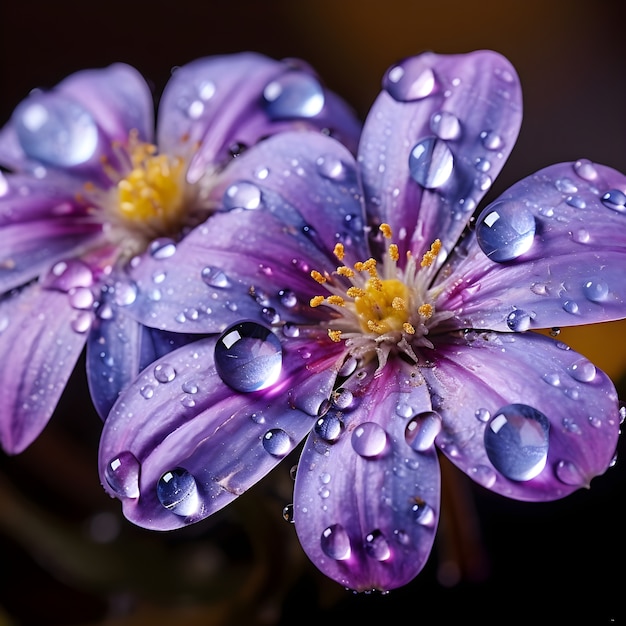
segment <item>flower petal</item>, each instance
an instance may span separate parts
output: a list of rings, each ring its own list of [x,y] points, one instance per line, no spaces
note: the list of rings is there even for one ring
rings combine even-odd
[[[259,480],[295,447],[313,426],[316,413],[323,400],[329,397],[336,374],[330,365],[338,357],[319,350],[311,356],[310,342],[293,340],[282,346],[282,373],[274,385],[260,391],[239,393],[222,381],[214,363],[214,354],[218,337],[200,340],[166,355],[145,370],[121,395],[104,425],[99,456],[100,475],[105,489],[112,495],[121,499],[125,516],[138,525],[154,529],[172,529],[200,520],[223,507]]]
[[[623,270],[626,263],[626,177],[613,169],[585,161],[550,166],[517,183],[481,213],[476,228],[451,264],[454,282],[438,300],[440,307],[457,312],[455,326],[503,330],[518,330],[570,326],[626,318],[626,283]]]
[[[336,243],[347,242],[345,262],[367,259],[370,253],[362,236],[363,210],[359,193],[354,160],[346,148],[334,140],[317,133],[285,133],[258,144],[227,167],[213,193],[227,212],[215,214],[178,244],[174,256],[163,260],[149,253],[134,261],[129,272],[140,294],[128,308],[143,324],[168,330],[190,332],[215,332],[242,317],[251,317],[267,322],[279,320],[305,323],[323,314],[310,308],[309,299],[319,293],[319,286],[310,276],[311,270],[333,272],[340,262],[331,254]],[[168,295],[159,299],[156,292]]]
[[[188,179],[194,183],[206,172],[231,159],[233,151],[244,149],[275,133],[296,128],[321,130],[329,129],[354,150],[360,130],[360,125],[347,105],[324,87],[309,66],[302,63],[279,61],[254,53],[247,53],[201,58],[176,69],[164,91],[159,110],[158,135],[160,149],[172,154],[189,151],[189,147],[199,146],[188,171]]]
[[[520,128],[522,116],[521,90],[515,70],[505,58],[490,50],[458,55],[438,55],[428,53],[408,59],[389,69],[383,80],[383,89],[367,117],[359,147],[368,211],[374,223],[386,222],[391,225],[400,246],[401,258],[410,249],[418,259],[438,237],[445,252],[450,250],[481,199],[502,167],[512,149]]]
[[[72,329],[71,324],[75,312],[69,307],[66,293],[42,289],[35,283],[19,292],[14,292],[0,301],[0,378],[3,382],[3,399],[0,411],[0,441],[5,451],[11,454],[20,453],[40,434],[53,412],[80,355],[86,339],[85,334]]]
[[[605,472],[614,457],[619,431],[620,415],[615,388],[606,375],[581,356],[562,343],[532,332],[521,334],[470,333],[463,338],[450,335],[437,337],[435,367],[422,370],[437,403],[434,408],[441,415],[444,427],[436,442],[453,463],[482,485],[506,496],[522,500],[553,500],[565,496],[579,488],[588,486],[592,478]]]
[[[307,554],[322,572],[346,587],[360,591],[376,589],[385,591],[406,584],[418,574],[428,559],[435,536],[440,502],[440,471],[433,442],[437,429],[418,434],[412,427],[420,428],[417,421],[408,419],[426,420],[432,415],[429,392],[416,367],[397,359],[374,375],[375,362],[361,368],[334,393],[335,402],[318,422],[308,439],[297,469],[294,498],[294,519],[299,539]]]

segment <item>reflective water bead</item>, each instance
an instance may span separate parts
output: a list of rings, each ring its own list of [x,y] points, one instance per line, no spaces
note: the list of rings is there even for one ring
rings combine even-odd
[[[583,285],[583,293],[587,299],[593,302],[602,302],[608,297],[609,291],[608,284],[602,280],[593,279],[591,280],[587,280]]]
[[[297,299],[296,295],[293,291],[289,290],[280,290],[278,294],[281,304],[287,308],[294,308],[297,304]]]
[[[520,202],[512,201],[497,201],[484,209],[478,218],[476,226],[476,235],[478,244],[486,255],[492,260],[498,262],[512,261],[530,250],[534,240],[536,228],[535,218],[530,210]]]
[[[503,145],[503,141],[499,134],[494,131],[482,131],[480,134],[480,138],[483,146],[489,150],[496,150],[500,149]]]
[[[94,304],[95,300],[93,292],[89,288],[81,287],[80,288],[72,289],[69,294],[70,303],[73,308],[80,309],[90,309]]]
[[[533,312],[529,313],[521,309],[516,309],[509,313],[506,319],[507,326],[514,332],[523,332],[529,329],[532,321],[536,315]]]
[[[98,145],[98,130],[93,118],[80,104],[57,94],[38,93],[23,101],[12,114],[19,143],[28,157],[58,167],[70,167],[84,164],[94,156]]]
[[[70,259],[55,263],[44,279],[42,284],[46,288],[55,289],[66,292],[81,287],[90,287],[93,283],[93,273],[87,264],[80,260],[76,259]]]
[[[396,100],[402,102],[407,102],[422,99],[432,94],[435,89],[436,81],[434,73],[431,68],[422,68],[422,62],[412,58],[404,61],[388,70],[383,79],[383,88]]]
[[[221,269],[210,266],[205,266],[201,271],[201,278],[209,287],[224,288],[229,287],[231,283],[227,276]]]
[[[607,192],[602,196],[601,200],[604,205],[609,208],[620,213],[626,213],[626,194],[618,189],[612,189]]]
[[[297,324],[290,322],[286,322],[282,328],[283,335],[288,338],[295,338],[299,336],[300,330]]]
[[[140,495],[139,488],[139,480],[140,466],[139,462],[133,454],[125,450],[108,463],[105,469],[105,479],[113,491],[119,496],[125,498],[136,498]]]
[[[446,111],[443,111],[432,114],[430,121],[430,128],[440,139],[447,140],[454,140],[459,138],[461,133],[461,125],[459,120],[453,113]]]
[[[574,208],[581,209],[586,209],[586,202],[582,197],[575,195],[572,196],[570,196],[566,199],[566,203]]]
[[[350,390],[341,388],[337,389],[333,396],[333,402],[334,406],[340,409],[344,410],[349,408],[353,405],[354,399],[354,395]]]
[[[266,112],[271,119],[311,118],[316,116],[323,110],[325,103],[324,91],[318,80],[309,74],[297,71],[290,71],[269,83],[265,88],[263,94]]]
[[[128,306],[135,302],[138,290],[136,284],[129,282],[117,281],[114,287],[114,301],[119,306]]]
[[[186,381],[182,384],[182,388],[183,392],[190,394],[195,394],[197,393],[199,389],[197,384],[192,381]]]
[[[274,457],[282,458],[291,450],[291,441],[289,436],[283,429],[275,428],[266,432],[262,439],[262,444],[265,450]]]
[[[573,167],[578,176],[583,179],[587,181],[593,181],[597,178],[598,174],[596,169],[593,163],[587,159],[582,159],[575,162]]]
[[[571,300],[567,300],[563,302],[562,307],[565,311],[571,314],[577,314],[579,311],[579,307],[577,303],[575,301]]]
[[[573,462],[561,460],[556,464],[555,473],[559,480],[565,484],[572,486],[583,486],[586,482],[579,468]]]
[[[287,505],[283,508],[282,515],[284,520],[290,523],[294,523],[295,519],[294,518],[294,506],[292,503]]]
[[[155,366],[154,371],[154,375],[155,379],[161,383],[167,383],[173,381],[176,376],[176,372],[173,366],[167,363],[162,363]]]
[[[336,441],[342,433],[343,427],[343,422],[333,410],[317,420],[314,429],[316,434],[325,441],[331,443]]]
[[[90,328],[93,320],[91,312],[84,311],[77,314],[72,320],[70,325],[73,330],[78,333],[86,333]]]
[[[435,513],[431,506],[421,499],[416,497],[415,501],[411,507],[411,510],[414,521],[424,526],[432,526],[435,521]]]
[[[315,161],[320,175],[327,179],[340,181],[346,178],[346,168],[344,163],[337,157],[331,155],[329,156],[321,156]]]
[[[351,555],[351,548],[349,536],[344,528],[341,524],[333,524],[325,529],[321,535],[321,549],[327,556],[335,560],[347,560]]]
[[[407,425],[405,431],[405,438],[409,446],[414,450],[419,451],[423,451],[427,450],[433,446],[436,436],[441,432],[442,424],[442,420],[438,413],[431,411],[426,411],[414,417]]]
[[[261,206],[261,190],[255,185],[248,182],[242,181],[229,186],[224,193],[223,199],[224,209],[229,210],[237,209],[256,210]]]
[[[366,535],[364,543],[366,554],[371,558],[380,561],[385,561],[389,559],[391,555],[391,551],[388,543],[383,534],[380,530],[377,529]]]
[[[567,194],[575,193],[579,190],[571,179],[567,177],[558,179],[555,183],[555,188],[563,193],[569,193]]]
[[[585,358],[583,358],[568,366],[567,371],[571,377],[580,382],[590,382],[594,380],[597,371],[595,365]]]
[[[497,470],[509,479],[517,481],[527,481],[538,475],[543,469],[547,460],[548,446],[549,422],[546,416],[535,408],[522,404],[512,404],[501,408],[487,425],[484,435],[484,442],[488,458]]]
[[[384,429],[374,422],[364,422],[355,428],[352,433],[351,440],[351,444],[354,450],[361,456],[366,458],[370,458],[378,456],[385,452],[387,445],[387,435]]]
[[[176,468],[163,474],[157,484],[157,496],[161,504],[167,509],[180,516],[188,516],[194,514],[199,509],[199,496],[196,482],[194,477],[185,468]]]
[[[490,419],[491,415],[489,411],[484,408],[480,408],[476,410],[474,414],[476,418],[477,419],[482,422],[486,422]]]
[[[155,386],[147,384],[149,385],[145,385],[140,388],[140,395],[145,399],[149,399],[153,397],[154,393],[154,387]]]
[[[410,154],[408,163],[411,176],[418,184],[427,189],[434,189],[440,187],[446,183],[452,174],[454,162],[453,155],[445,142],[435,137],[428,137],[415,145]]]
[[[151,242],[149,248],[149,252],[152,257],[159,260],[170,258],[176,253],[176,244],[172,239],[163,237],[164,238],[158,238]]]
[[[282,365],[282,349],[279,339],[267,328],[255,322],[241,322],[229,327],[221,336],[217,342],[215,349],[215,367],[221,379],[228,385],[237,391],[250,392],[264,389],[274,384],[280,376]]]

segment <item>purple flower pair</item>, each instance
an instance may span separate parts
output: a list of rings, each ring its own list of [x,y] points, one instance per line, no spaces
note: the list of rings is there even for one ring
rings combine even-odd
[[[64,303],[96,283],[101,293],[97,306],[70,308],[90,315],[88,372],[97,407],[112,408],[103,426],[99,466],[104,489],[121,500],[126,518],[146,528],[166,530],[196,522],[219,510],[263,477],[304,440],[295,481],[293,520],[302,546],[321,572],[354,590],[387,590],[406,584],[421,571],[433,546],[440,506],[439,451],[482,486],[512,498],[540,501],[560,498],[589,483],[608,468],[615,454],[621,415],[614,386],[603,372],[557,339],[528,331],[625,318],[626,281],[621,270],[626,250],[626,176],[585,160],[551,166],[517,183],[473,218],[478,205],[513,147],[522,119],[521,90],[514,68],[498,53],[482,51],[456,56],[420,55],[390,68],[353,151],[354,123],[340,102],[321,110],[311,93],[323,93],[308,73],[292,82],[309,86],[307,105],[295,107],[301,115],[289,125],[262,125],[265,132],[222,134],[223,119],[247,126],[247,113],[235,115],[225,100],[222,113],[202,126],[202,134],[171,121],[174,138],[188,137],[200,156],[216,132],[219,147],[205,159],[196,156],[181,176],[186,185],[204,178],[234,140],[250,146],[197,193],[212,214],[174,243],[159,240],[91,283],[51,290],[55,266],[38,282],[4,301],[30,298],[28,323],[18,330],[41,329],[28,339],[35,352],[47,323],[36,321],[43,298],[62,297]],[[129,326],[162,342],[132,368],[120,365],[124,347],[106,367],[99,358]],[[13,433],[22,419],[23,385],[5,363],[2,373],[18,399],[2,417],[2,430]],[[199,85],[181,71],[178,94],[160,110],[180,121],[180,102],[188,115],[197,101],[180,95]],[[298,132],[304,110],[323,117],[304,116],[312,126],[330,129],[343,143],[320,132]],[[264,112],[268,114],[285,93],[264,83]],[[92,213],[77,203],[71,222],[93,224]],[[92,249],[80,242],[81,262],[93,269]],[[131,199],[129,209],[143,225],[142,200]],[[163,153],[177,155],[174,140],[158,141]],[[39,370],[29,376],[38,381],[51,364],[42,360]],[[41,188],[50,215],[52,187]],[[36,166],[28,183],[37,191]],[[4,151],[17,143],[5,134]],[[293,100],[284,96],[286,110],[294,111]],[[131,383],[134,371],[153,360]],[[83,343],[71,352],[73,365]],[[54,348],[69,350],[61,339]]]

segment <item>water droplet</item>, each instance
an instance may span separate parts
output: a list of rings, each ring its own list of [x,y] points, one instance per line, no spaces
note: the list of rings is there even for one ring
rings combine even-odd
[[[477,221],[476,228],[477,242],[485,254],[492,260],[498,262],[504,262],[514,260],[528,251],[533,244],[536,227],[535,219],[532,213],[522,203],[513,201],[497,201],[483,210]]]
[[[616,189],[612,189],[603,195],[601,199],[602,203],[607,207],[611,209],[620,213],[626,213],[626,194],[620,190]]]
[[[333,398],[333,402],[334,406],[341,410],[345,410],[351,408],[354,402],[354,398],[353,394],[350,390],[341,388],[334,393]]]
[[[153,397],[154,393],[154,387],[155,386],[147,384],[149,385],[145,385],[140,388],[140,395],[145,399],[149,399]]]
[[[71,323],[71,327],[75,332],[80,333],[86,333],[90,328],[93,320],[91,312],[80,312],[72,319]]]
[[[290,322],[286,322],[282,328],[283,335],[288,338],[295,338],[299,336],[300,330],[297,324]]]
[[[58,167],[71,167],[85,163],[94,156],[98,146],[98,129],[90,113],[79,104],[58,94],[38,93],[23,101],[16,109],[13,115],[14,127],[21,146],[28,157]]]
[[[291,441],[288,434],[283,429],[275,428],[266,432],[262,439],[262,443],[265,450],[274,457],[282,458],[291,450]]]
[[[195,382],[191,381],[186,381],[182,384],[182,388],[183,392],[190,394],[196,394],[199,390],[198,386]]]
[[[156,259],[161,260],[172,257],[176,251],[176,244],[171,238],[159,238],[152,241],[149,247],[149,252],[152,257]]]
[[[71,259],[64,261],[60,261],[53,265],[50,271],[45,277],[43,281],[43,286],[48,289],[54,289],[65,292],[82,287],[90,287],[93,283],[93,273],[87,264],[77,259]]]
[[[405,438],[409,446],[414,450],[419,451],[423,451],[427,450],[433,446],[436,436],[440,433],[442,426],[441,418],[436,412],[430,411],[426,411],[414,417],[407,425],[405,431]]]
[[[556,465],[555,472],[560,481],[567,485],[574,486],[581,486],[587,483],[579,469],[573,462],[561,460]]]
[[[267,328],[254,322],[242,322],[233,325],[224,332],[217,342],[215,349],[215,364],[218,374],[225,383],[237,391],[250,392],[264,389],[274,384],[280,376],[282,365],[282,349],[279,339]]]
[[[320,175],[328,179],[339,181],[344,180],[346,176],[346,166],[341,160],[336,157],[331,155],[332,156],[322,156],[317,159],[316,164]]]
[[[183,468],[177,468],[163,474],[157,484],[157,496],[162,505],[167,509],[180,516],[188,516],[196,513],[199,507],[199,496],[196,482],[194,478],[188,471]]]
[[[347,377],[353,374],[356,369],[358,365],[358,361],[352,356],[348,356],[344,362],[341,366],[338,372],[338,377]]]
[[[488,458],[497,470],[510,480],[521,481],[527,481],[537,476],[543,469],[547,460],[548,446],[549,422],[546,416],[536,409],[525,404],[512,404],[501,408],[491,420],[485,430],[484,441]]]
[[[567,300],[563,302],[562,307],[565,311],[571,314],[577,314],[579,311],[579,307],[577,303],[575,301],[571,300]]]
[[[566,199],[566,203],[574,208],[581,209],[586,209],[586,202],[582,197],[575,195],[572,196],[570,196]]]
[[[424,526],[432,526],[435,521],[435,513],[431,506],[419,498],[416,498],[414,503],[411,508],[414,521]]]
[[[433,133],[443,140],[454,140],[459,138],[461,133],[461,125],[459,119],[453,114],[447,111],[441,111],[432,115],[430,122],[430,127]]]
[[[366,554],[371,558],[380,561],[385,561],[389,559],[391,555],[391,551],[388,543],[383,534],[380,530],[377,529],[366,535],[364,545]]]
[[[154,371],[154,375],[155,379],[161,383],[167,383],[173,381],[176,376],[176,372],[173,366],[167,363],[162,363],[155,366]]]
[[[436,84],[435,76],[431,68],[423,68],[423,61],[418,61],[415,57],[406,60],[388,70],[383,79],[383,88],[396,100],[402,102],[412,101],[422,99],[430,95],[434,92]]]
[[[579,190],[571,179],[567,177],[556,179],[555,186],[558,191],[569,194],[575,193]]]
[[[521,309],[515,309],[506,317],[506,322],[509,329],[515,332],[523,332],[528,330],[535,315],[533,312],[529,313]]]
[[[571,377],[580,382],[591,382],[594,380],[597,371],[595,365],[585,358],[582,358],[567,367],[567,372]]]
[[[559,374],[555,372],[551,372],[543,375],[542,380],[551,386],[556,387],[560,386],[561,382]]]
[[[297,71],[291,71],[286,73],[269,83],[265,88],[263,94],[266,112],[271,119],[312,118],[316,116],[323,110],[325,103],[324,91],[318,80],[309,74]]]
[[[218,288],[226,288],[230,286],[230,281],[224,272],[218,268],[210,266],[205,266],[201,272],[202,279],[208,286]]]
[[[331,443],[336,441],[342,433],[343,427],[343,422],[333,410],[317,420],[314,429],[316,434],[325,441]]]
[[[582,159],[577,161],[574,165],[574,169],[578,176],[584,180],[591,182],[597,178],[598,174],[596,169],[593,163],[586,159]]]
[[[224,193],[223,199],[224,209],[229,210],[237,209],[256,210],[261,206],[261,190],[255,185],[248,182],[242,181],[229,186]]]
[[[494,131],[482,131],[480,134],[480,138],[483,146],[489,150],[499,150],[503,145],[503,141],[499,134]]]
[[[354,450],[361,456],[366,458],[370,458],[378,456],[385,452],[387,445],[387,435],[384,429],[374,422],[364,422],[355,428],[351,437],[351,443]]]
[[[110,487],[118,496],[126,498],[137,498],[139,495],[139,482],[140,464],[134,455],[128,451],[124,451],[108,463],[105,469],[105,478]]]
[[[429,137],[416,144],[409,155],[409,169],[412,178],[423,187],[427,189],[434,189],[440,187],[446,183],[452,174],[454,161],[453,156],[445,142],[435,137]]]
[[[476,418],[477,419],[482,422],[486,422],[490,419],[491,415],[489,411],[484,408],[480,408],[476,410],[474,414]]]
[[[135,302],[137,295],[137,286],[132,282],[125,282],[119,281],[115,283],[114,290],[114,301],[119,306],[128,306]]]
[[[69,297],[71,306],[76,309],[86,310],[93,307],[95,300],[94,295],[90,288],[80,287],[70,290]]]
[[[349,537],[343,526],[339,524],[333,524],[325,529],[321,535],[321,549],[327,556],[335,560],[346,560],[350,558],[351,554],[351,547]]]
[[[280,302],[284,307],[289,308],[294,308],[297,304],[297,299],[296,295],[293,291],[289,290],[280,290],[278,294]]]
[[[294,505],[292,504],[288,504],[283,508],[282,515],[284,520],[290,523],[294,523],[295,519],[294,518]]]
[[[590,239],[590,235],[588,231],[584,228],[580,228],[572,233],[572,239],[578,243],[583,243],[581,244],[589,243]]]

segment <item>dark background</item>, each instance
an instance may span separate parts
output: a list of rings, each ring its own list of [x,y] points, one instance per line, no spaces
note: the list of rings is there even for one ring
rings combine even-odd
[[[44,435],[22,455],[10,458],[0,453],[0,626],[59,625],[116,626],[292,624],[319,618],[328,625],[366,619],[370,622],[405,619],[419,624],[511,624],[626,624],[624,523],[623,500],[626,490],[626,473],[621,460],[588,489],[556,503],[530,504],[514,502],[486,492],[445,466],[443,514],[437,544],[428,565],[412,584],[386,595],[354,595],[322,577],[301,553],[293,528],[280,513],[290,497],[289,462],[230,507],[201,525],[178,533],[154,534],[134,527],[122,518],[118,505],[101,490],[95,464],[100,423],[84,394],[84,375],[78,371]],[[427,49],[447,54],[489,47],[506,55],[519,71],[524,91],[525,117],[517,146],[489,195],[495,195],[520,178],[552,163],[586,157],[626,172],[626,48],[624,2],[571,0],[510,2],[318,0],[249,1],[43,2],[0,3],[0,124],[31,88],[51,86],[73,71],[123,60],[136,66],[160,94],[173,67],[205,55],[254,49],[276,58],[299,57],[314,65],[328,86],[343,95],[363,118],[378,92],[384,69],[399,59]],[[614,377],[622,398],[626,398],[626,324],[614,323],[595,330],[564,331],[562,337]]]

